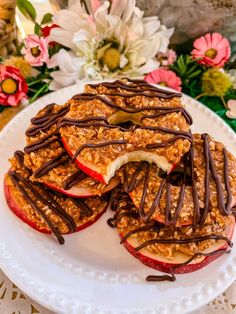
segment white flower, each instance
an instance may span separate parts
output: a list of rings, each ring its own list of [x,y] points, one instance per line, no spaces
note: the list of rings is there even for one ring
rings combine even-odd
[[[54,59],[56,60],[60,70],[53,73],[54,81],[59,82],[64,74],[63,86],[68,83],[83,78],[101,79],[106,77],[133,76],[138,77],[153,70],[159,66],[159,62],[155,58],[157,53],[166,51],[169,43],[169,39],[173,33],[173,29],[168,29],[160,23],[157,17],[143,17],[143,12],[135,6],[135,0],[113,0],[111,5],[108,0],[102,4],[97,0],[92,0],[88,5],[91,14],[88,14],[79,1],[75,0],[70,0],[68,9],[60,11],[54,15],[53,22],[61,27],[52,29],[51,34],[51,39],[71,49],[71,54],[62,51],[67,60],[61,60],[60,52]]]

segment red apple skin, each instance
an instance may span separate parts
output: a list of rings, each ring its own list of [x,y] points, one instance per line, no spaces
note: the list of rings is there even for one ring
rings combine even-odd
[[[48,234],[52,234],[51,230],[50,229],[42,228],[38,227],[35,222],[31,221],[16,203],[13,196],[12,195],[9,185],[8,186],[5,179],[4,182],[4,191],[6,200],[9,207],[14,214],[23,221],[31,227],[36,230],[42,233]],[[75,232],[81,231],[82,230],[88,227],[97,221],[103,214],[106,210],[106,206],[105,206],[103,211],[97,215],[93,221],[89,221],[77,227]]]
[[[74,161],[81,170],[89,176],[102,183],[107,184],[106,180],[105,180],[103,175],[89,168],[83,164],[76,158]],[[70,156],[73,157],[74,153],[71,151],[66,142],[62,136],[62,142],[64,146],[65,149]]]
[[[123,244],[128,251],[130,253],[144,264],[149,267],[153,268],[159,271],[167,273],[171,273],[173,266],[178,265],[173,263],[168,263],[161,261],[156,260],[146,256],[140,252],[139,251],[135,251],[134,247],[129,244],[127,240],[123,243]],[[199,262],[181,266],[175,270],[174,271],[175,274],[183,274],[193,272],[198,270],[202,268],[210,263],[222,255],[224,253],[220,253],[210,256],[205,256],[203,260]],[[233,234],[234,230],[235,220],[231,229],[231,234],[229,235],[229,239],[232,239]],[[227,249],[228,245],[229,244],[225,243],[217,250]],[[122,234],[119,234],[120,238],[122,238]]]
[[[92,190],[91,193],[88,187],[87,192],[86,194],[82,194],[82,192],[76,194],[74,193],[70,193],[70,190],[65,190],[53,185],[54,184],[44,182],[43,184],[50,188],[51,189],[59,192],[69,197],[76,198],[86,198],[99,195],[96,193],[92,193]],[[120,182],[120,180],[118,179],[115,181],[114,179],[112,183],[110,180],[110,182],[107,186],[103,191],[103,194],[108,192],[117,186]]]
[[[84,195],[80,194],[81,195],[70,194],[67,190],[61,189],[51,184],[47,183],[42,183],[51,189],[59,192],[69,197],[78,198],[88,198],[86,197],[96,196],[92,194],[92,193]]]

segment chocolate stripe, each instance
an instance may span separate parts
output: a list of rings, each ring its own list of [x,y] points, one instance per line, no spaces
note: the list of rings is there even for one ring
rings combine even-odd
[[[33,175],[37,178],[39,178],[43,176],[48,173],[52,169],[64,164],[66,162],[67,162],[69,157],[66,152],[62,152],[62,153],[49,161],[45,163],[35,171],[34,171]]]
[[[11,179],[14,184],[22,194],[35,211],[43,218],[45,222],[56,237],[58,241],[60,244],[64,244],[64,239],[60,233],[54,226],[50,220],[46,215],[37,205],[29,195],[27,192],[19,182],[17,178],[16,177],[14,172],[9,172]]]
[[[78,183],[85,179],[88,176],[80,170],[78,170],[78,171],[74,173],[66,179],[63,186],[64,190],[68,190]]]
[[[226,213],[230,213],[231,206],[233,195],[232,197],[232,192],[230,186],[229,177],[228,162],[228,158],[227,151],[224,147],[223,149],[224,161],[224,173],[225,187],[227,194],[226,210],[225,208]]]
[[[59,135],[57,131],[56,131],[41,138],[26,146],[25,145],[24,152],[28,154],[29,153],[36,151],[42,148],[46,147],[55,142],[59,140],[58,135]],[[54,136],[56,137],[52,139],[49,138],[53,137]],[[51,140],[47,141],[49,139],[50,139]]]
[[[137,247],[136,246],[135,251],[139,251],[143,248],[149,245],[158,244],[169,244],[173,243],[178,244],[186,244],[194,242],[194,243],[198,243],[203,241],[212,239],[215,240],[223,240],[227,242],[230,247],[234,246],[233,245],[232,243],[227,237],[218,235],[209,235],[205,236],[199,237],[184,239],[154,239],[146,241]]]
[[[38,117],[36,116],[35,118],[31,119],[31,121],[33,125],[29,128],[26,130],[25,134],[30,137],[35,135],[40,132],[43,132],[49,129],[52,125],[56,123],[60,117],[64,116],[69,110],[69,106],[65,107],[64,107],[56,113],[53,114],[51,113],[52,109],[52,107],[46,116],[45,114],[42,116]],[[55,105],[53,104],[52,104],[53,106]]]
[[[107,105],[112,108],[123,111],[129,113],[136,113],[144,111],[157,110],[165,110],[166,107],[156,106],[151,106],[139,108],[133,109],[135,108],[126,108],[118,105],[113,102],[108,96],[106,97],[101,96],[101,95],[89,93],[80,93],[82,94],[78,94],[72,97],[73,100],[79,100],[83,101],[90,100],[95,100],[95,99],[99,100]],[[182,112],[185,112],[185,116],[188,116],[188,121],[192,121],[192,119],[188,112],[187,112],[183,107]],[[176,107],[177,111],[179,111],[179,107]],[[167,109],[167,113],[168,111],[170,109]]]
[[[127,141],[125,140],[112,140],[114,141],[109,141],[102,143],[97,143],[95,144],[89,143],[81,145],[79,149],[77,150],[73,156],[72,160],[75,160],[77,157],[81,152],[83,150],[87,148],[98,148],[107,146],[111,145],[120,144],[127,144]]]
[[[29,177],[32,173],[31,169],[27,167],[24,163],[24,154],[25,156],[24,152],[23,152],[19,150],[17,150],[16,152],[15,150],[14,156],[19,164],[24,168],[27,173],[28,176],[29,174]]]

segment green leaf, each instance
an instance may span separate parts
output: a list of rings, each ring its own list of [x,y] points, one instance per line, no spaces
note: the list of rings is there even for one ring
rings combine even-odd
[[[201,76],[199,75],[203,72],[201,70],[197,70],[197,71],[189,75],[188,78],[191,79],[195,77]]]
[[[41,25],[51,23],[49,22],[53,22],[52,21],[53,14],[49,13],[46,13],[43,17],[41,23]]]
[[[41,31],[41,26],[37,23],[35,23],[34,32],[36,35],[40,35]]]
[[[21,13],[28,19],[29,19],[34,22],[36,21],[36,11],[32,4],[27,0],[17,0],[17,5]]]

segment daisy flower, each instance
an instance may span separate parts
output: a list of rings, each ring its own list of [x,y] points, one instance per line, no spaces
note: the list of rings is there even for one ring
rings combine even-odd
[[[149,83],[154,84],[158,84],[164,86],[169,87],[178,91],[181,91],[181,85],[182,83],[180,77],[179,77],[172,71],[166,68],[162,67],[160,68],[155,70],[145,76],[145,80]]]
[[[68,70],[69,63],[76,60],[80,67],[77,67],[64,74],[77,80],[83,78],[101,79],[109,77],[118,77],[131,76],[140,77],[158,67],[159,63],[155,57],[158,52],[166,52],[173,29],[168,29],[160,23],[157,17],[143,17],[143,13],[135,4],[135,0],[115,0],[111,2],[105,1],[91,0],[86,8],[79,1],[69,0],[68,9],[62,10],[55,14],[53,18],[53,22],[60,27],[51,30],[50,36],[51,40],[55,41],[70,49],[71,53],[67,53],[67,58],[65,62],[59,60],[60,56],[59,53],[54,59],[56,65],[56,57],[59,68],[58,73],[54,72],[53,77],[56,81],[58,75],[62,75],[64,67]]]
[[[225,63],[229,60],[231,51],[229,41],[220,34],[219,33],[215,33],[211,34],[209,33],[204,36],[202,36],[199,38],[195,40],[193,44],[194,48],[191,53],[194,59],[197,59],[197,62],[204,65],[216,67],[223,67]]]

